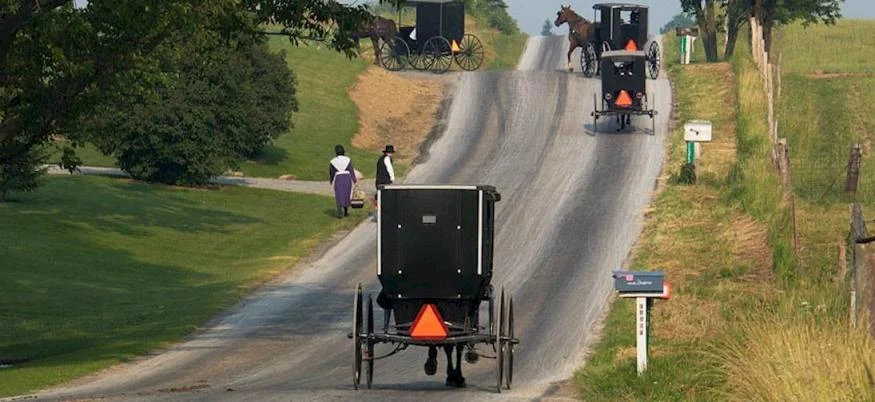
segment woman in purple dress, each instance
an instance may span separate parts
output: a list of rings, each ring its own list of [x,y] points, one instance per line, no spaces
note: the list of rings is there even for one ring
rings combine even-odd
[[[353,164],[350,158],[344,155],[346,150],[340,145],[336,145],[335,149],[336,157],[330,160],[329,174],[335,197],[338,219],[348,215],[348,209],[351,205],[351,201],[354,185],[357,181]]]

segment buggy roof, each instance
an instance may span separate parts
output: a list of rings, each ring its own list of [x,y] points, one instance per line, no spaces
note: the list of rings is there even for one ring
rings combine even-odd
[[[644,59],[647,57],[645,51],[634,51],[616,50],[611,51],[606,51],[602,53],[602,59],[609,59],[613,61],[635,61],[640,59]]]
[[[649,6],[629,3],[601,3],[593,5],[593,9],[599,10],[605,8],[609,8],[613,9],[616,8],[620,8],[624,10],[647,9]]]

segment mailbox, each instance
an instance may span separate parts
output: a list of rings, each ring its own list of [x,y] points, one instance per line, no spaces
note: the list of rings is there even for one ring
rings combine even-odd
[[[693,120],[684,124],[684,139],[688,142],[710,142],[712,139],[712,122],[707,120]]]
[[[668,298],[668,287],[665,281],[665,276],[663,272],[653,271],[644,272],[642,271],[614,271],[613,274],[615,288],[619,293],[621,297],[649,297]]]

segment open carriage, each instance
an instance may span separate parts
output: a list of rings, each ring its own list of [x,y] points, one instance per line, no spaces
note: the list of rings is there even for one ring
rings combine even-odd
[[[396,37],[384,40],[380,46],[379,57],[380,63],[389,70],[396,71],[408,65],[418,70],[426,70],[436,73],[444,73],[455,63],[465,71],[477,70],[483,63],[485,52],[481,41],[474,35],[465,32],[465,3],[461,0],[410,0],[402,3],[402,6],[416,6],[416,26],[406,26],[401,24]],[[399,24],[402,18],[399,8]]]
[[[648,41],[648,7],[643,5],[616,3],[601,3],[593,6],[595,16],[593,33],[583,46],[580,56],[581,70],[586,77],[592,77],[599,73],[600,67],[600,60],[604,52],[618,50],[635,51],[644,51],[647,71],[652,79],[656,79],[660,71],[661,59],[659,45],[656,41]]]
[[[512,383],[514,346],[519,342],[514,336],[513,298],[506,299],[503,290],[497,298],[491,285],[493,257],[494,207],[500,196],[492,186],[412,186],[390,185],[379,189],[377,276],[383,288],[377,300],[384,311],[382,325],[375,324],[373,295],[368,295],[364,305],[361,284],[357,288],[353,307],[354,385],[358,389],[364,364],[367,388],[372,386],[375,361],[396,354],[412,345],[429,347],[429,354],[425,369],[427,375],[434,375],[437,364],[437,348],[443,348],[447,355],[447,385],[465,386],[461,371],[461,359],[463,352],[468,363],[472,364],[483,358],[496,361],[496,389],[500,393],[503,384],[508,390]],[[382,356],[375,356],[376,344],[391,344],[393,349]],[[487,320],[483,323],[480,312],[483,301],[487,310]],[[455,368],[451,365],[453,349],[457,354]]]
[[[650,116],[651,122],[651,134],[655,134],[655,118],[657,111],[653,109],[650,103],[651,97],[647,94],[645,73],[646,55],[643,51],[632,52],[628,51],[607,51],[602,54],[600,62],[602,75],[601,79],[602,89],[601,94],[593,94],[593,132],[597,132],[599,117],[614,116],[617,120],[617,131],[621,130],[631,123],[631,116],[640,115]]]

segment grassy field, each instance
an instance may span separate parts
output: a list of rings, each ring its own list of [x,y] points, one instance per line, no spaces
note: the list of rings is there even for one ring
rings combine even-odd
[[[338,229],[351,228],[365,217],[367,210],[351,210],[352,219],[340,220],[333,217],[333,200],[319,196],[231,187],[212,189],[187,189],[94,177],[50,177],[38,192],[14,196],[14,200],[0,205],[0,243],[5,245],[0,265],[0,329],[0,358],[21,357],[29,359],[28,363],[0,371],[0,396],[18,394],[66,381],[130,358],[187,335],[222,310],[231,306],[247,291],[296,263],[303,255]]]
[[[865,73],[872,74],[875,63],[875,34],[875,20],[862,20],[845,19],[837,21],[836,26],[812,25],[806,28],[799,24],[790,25],[779,30],[776,38],[777,54],[783,53],[782,68],[784,73],[816,74],[841,73]]]
[[[873,342],[862,330],[848,330],[847,285],[838,266],[838,246],[847,230],[846,205],[841,214],[830,212],[829,197],[813,203],[801,197],[797,203],[802,253],[794,257],[789,209],[768,156],[770,147],[766,134],[765,98],[761,81],[748,55],[750,50],[743,44],[730,64],[669,66],[678,94],[680,121],[705,117],[715,122],[715,142],[706,145],[697,166],[700,182],[695,186],[679,186],[666,176],[634,255],[632,266],[665,270],[673,286],[672,300],[655,302],[651,332],[651,360],[647,373],[639,378],[635,373],[634,309],[630,300],[615,300],[601,338],[586,366],[574,377],[583,400],[874,400],[872,369],[875,365]],[[667,176],[676,172],[684,154],[680,131],[676,130],[671,141]],[[825,97],[819,103],[824,114],[832,110],[830,102],[841,103],[843,98]],[[806,118],[818,118],[817,113],[810,109]],[[671,64],[674,54],[670,50],[665,57]],[[799,104],[797,95],[785,97]],[[726,102],[735,103],[735,108],[726,108]]]

